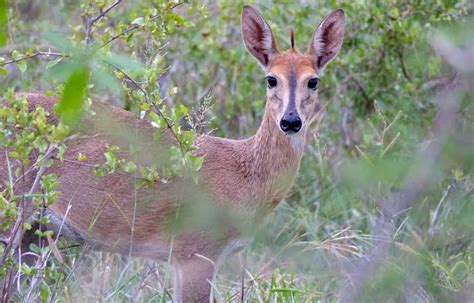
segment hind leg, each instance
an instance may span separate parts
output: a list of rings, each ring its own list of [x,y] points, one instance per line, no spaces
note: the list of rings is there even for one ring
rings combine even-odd
[[[193,257],[184,263],[176,264],[175,267],[174,302],[177,303],[205,303],[212,302],[211,295],[212,285],[213,279],[216,271],[215,264],[208,260],[197,257]]]

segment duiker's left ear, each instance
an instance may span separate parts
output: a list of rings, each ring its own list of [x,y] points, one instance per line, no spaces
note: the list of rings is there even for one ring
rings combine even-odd
[[[315,31],[313,38],[309,47],[308,52],[312,58],[313,63],[318,70],[323,70],[326,65],[335,57],[341,48],[344,36],[345,18],[344,10],[340,9],[329,14],[320,24]]]

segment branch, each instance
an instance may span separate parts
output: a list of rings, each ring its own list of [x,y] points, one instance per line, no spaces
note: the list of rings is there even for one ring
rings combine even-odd
[[[43,56],[50,57],[48,56],[57,57],[67,57],[69,56],[61,53],[52,52],[48,51],[47,52],[43,51],[39,51],[35,53],[30,55],[25,56],[21,58],[5,62],[1,64],[0,63],[0,67],[5,66],[9,64],[15,63],[26,60],[41,56]]]
[[[49,145],[47,150],[43,158],[42,163],[35,177],[34,181],[28,194],[29,198],[38,190],[42,176],[46,170],[48,166],[48,162],[52,155],[56,147],[52,145]],[[23,235],[23,232],[17,232],[14,236],[12,243],[12,247],[15,251],[20,245],[21,239]],[[28,218],[24,221],[31,224],[34,218],[33,214],[28,214],[27,212]],[[21,209],[22,215],[25,213],[25,209]],[[25,223],[21,221],[22,225]],[[25,205],[24,208],[28,208]]]
[[[50,250],[46,252],[41,254],[41,257],[39,257],[34,267],[38,271],[31,279],[28,293],[26,297],[28,302],[32,302],[31,297],[36,288],[39,281],[41,280],[44,269],[45,268],[52,252],[54,256],[55,256],[62,265],[64,262],[62,257],[58,250],[57,246],[57,242],[61,234],[65,224],[67,218],[72,206],[71,203],[72,197],[67,206],[66,211],[63,217],[55,240],[53,241],[49,236],[47,237],[49,246],[50,246]]]
[[[350,78],[351,79],[353,80],[357,87],[359,89],[367,103],[367,104],[371,104],[372,102],[370,97],[367,93],[363,86],[362,85],[356,78],[351,75]]]
[[[12,229],[10,234],[10,238],[7,240],[2,239],[2,242],[6,242],[4,249],[3,255],[1,258],[0,265],[3,265],[7,259],[11,250],[18,253],[18,257],[20,260],[19,264],[21,265],[21,244],[23,236],[25,232],[23,226],[25,222],[32,224],[35,217],[34,215],[34,211],[30,214],[25,210],[29,207],[23,203],[23,207],[21,206],[17,207],[19,208],[16,221]],[[35,192],[37,191],[40,184],[40,180],[47,168],[47,163],[56,147],[52,145],[49,145],[43,159],[43,162],[37,173],[34,181],[28,194],[29,198]],[[8,289],[11,287],[10,284],[12,280],[14,271],[11,271],[9,280],[7,282],[4,286],[3,292],[8,296]],[[25,221],[25,214],[28,216]],[[24,198],[27,195],[23,195]]]
[[[404,59],[402,50],[401,47],[398,51],[398,54],[401,67],[403,74],[408,81],[412,81],[412,80],[408,73],[404,63]]]
[[[441,198],[436,207],[431,217],[430,224],[428,231],[428,235],[432,236],[436,233],[436,229],[435,225],[439,215],[441,211],[441,208],[443,204],[451,190],[454,185],[453,184],[449,184],[447,188],[443,193]]]
[[[168,129],[169,129],[176,140],[179,146],[181,153],[184,157],[185,151],[175,131],[173,130],[172,125],[169,120],[164,114],[158,106],[149,96],[145,89],[136,81],[124,71],[123,70],[108,62],[107,61],[108,64],[119,72],[123,74],[126,79],[131,83],[139,90],[142,92],[147,102],[152,105],[157,114],[164,120],[166,124]]]
[[[42,56],[51,57],[69,57],[69,55],[64,54],[56,52],[46,51],[39,51],[33,54],[28,55],[18,59],[8,61],[0,64],[0,67],[2,67],[13,63],[17,63],[26,60],[31,59]],[[97,22],[113,9],[121,3],[121,0],[118,0],[102,12],[95,18],[89,21],[85,20],[86,18],[85,16],[84,21],[86,24],[86,43],[90,44],[92,29],[93,25]],[[134,24],[129,28],[116,35],[111,38],[100,47],[102,48],[106,46],[122,36],[126,35],[126,34],[139,28],[139,25]],[[170,9],[173,9],[185,3],[186,2],[180,2],[171,6]],[[148,21],[156,20],[159,16],[155,16]]]
[[[121,0],[118,0],[109,7],[98,15],[97,17],[90,21],[91,26],[92,25],[94,24],[102,18],[111,10],[119,4],[121,3]]]
[[[113,3],[113,4],[103,11],[96,17],[90,20],[88,19],[88,15],[82,17],[86,27],[86,36],[85,41],[86,39],[86,45],[89,45],[91,42],[93,26],[109,12],[114,8],[121,3],[122,0],[117,0],[117,1]]]
[[[39,183],[41,178],[48,166],[48,161],[52,156],[53,151],[57,148],[53,145],[49,145],[47,150],[44,156],[42,162],[43,160],[42,164],[37,173],[35,179],[29,192],[29,195],[31,195],[37,191],[40,183]]]
[[[106,46],[122,36],[126,35],[126,34],[139,28],[139,25],[135,24],[133,26],[125,30],[114,36],[102,45],[101,48],[105,47]]]
[[[100,47],[102,48],[106,46],[114,41],[119,38],[139,28],[140,26],[141,25],[134,24],[127,29],[114,36],[111,38]],[[171,10],[185,3],[186,2],[178,2],[170,7]],[[149,19],[148,21],[153,21],[159,18],[160,16],[160,14]]]

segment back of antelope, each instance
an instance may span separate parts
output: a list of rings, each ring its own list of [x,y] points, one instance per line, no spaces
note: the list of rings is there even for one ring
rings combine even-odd
[[[291,48],[283,53],[279,51],[270,27],[255,8],[244,6],[241,23],[243,39],[247,49],[258,61],[266,73],[267,96],[263,121],[255,135],[242,141],[203,135],[196,139],[197,154],[205,159],[199,174],[199,184],[195,186],[183,179],[173,179],[166,183],[156,182],[154,186],[136,189],[134,177],[124,173],[114,172],[101,177],[95,174],[94,167],[104,163],[104,153],[108,146],[117,145],[120,149],[119,158],[130,157],[129,146],[134,145],[140,151],[133,158],[143,164],[158,163],[163,160],[158,156],[176,142],[167,130],[158,142],[152,140],[154,129],[147,120],[140,120],[133,114],[117,108],[93,102],[92,109],[96,116],[87,115],[82,118],[77,136],[70,137],[63,161],[55,160],[54,165],[46,171],[59,175],[59,196],[56,202],[45,210],[51,215],[50,227],[56,234],[91,243],[95,248],[128,255],[141,256],[162,260],[170,260],[175,269],[174,302],[208,302],[212,296],[211,285],[216,269],[216,262],[223,256],[244,246],[248,236],[241,227],[257,224],[285,197],[291,187],[302,157],[309,127],[318,112],[317,87],[322,70],[338,53],[343,41],[345,16],[342,10],[333,11],[318,26],[305,53],[296,50],[291,34]],[[31,110],[40,105],[52,114],[56,99],[39,93],[26,93]],[[11,167],[7,169],[7,150],[0,150],[0,191],[4,191],[8,180],[7,171],[16,168],[14,162],[8,163]],[[15,184],[17,192],[29,192],[38,170],[36,166],[33,171],[22,177],[27,181]],[[184,218],[181,222],[189,222],[199,215],[201,222],[188,229],[182,227],[177,234],[170,226],[175,219],[180,216]],[[14,230],[1,231],[4,242],[8,243],[15,238]],[[141,140],[134,141],[124,134],[138,129]],[[83,154],[88,161],[76,161],[79,154]],[[51,114],[49,123],[57,123],[57,117]],[[112,127],[100,122],[114,120]],[[22,243],[23,250],[28,247],[28,243]],[[207,207],[206,212],[198,211],[203,207]],[[12,285],[4,285],[4,291]]]

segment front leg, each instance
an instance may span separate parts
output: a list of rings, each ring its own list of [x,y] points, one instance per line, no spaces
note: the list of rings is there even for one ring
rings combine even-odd
[[[197,256],[192,256],[190,259],[175,265],[174,301],[174,303],[205,303],[212,302],[211,295],[211,284],[215,275],[216,270],[214,262],[203,257]]]

